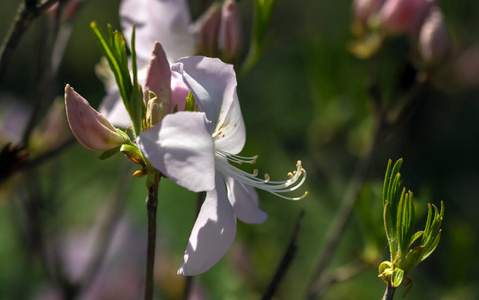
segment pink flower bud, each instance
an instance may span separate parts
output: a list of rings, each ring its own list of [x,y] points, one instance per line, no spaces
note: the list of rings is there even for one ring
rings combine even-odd
[[[240,11],[238,6],[235,0],[226,0],[222,6],[221,17],[221,22],[219,36],[219,48],[223,53],[227,61],[235,60],[239,55],[241,51],[242,47],[242,31]]]
[[[196,41],[196,48],[197,54],[201,55],[210,56],[215,56],[217,51],[218,39],[219,30],[221,17],[220,6],[218,3],[214,2],[204,14],[197,20],[193,26],[193,31],[195,35]]]
[[[65,88],[65,102],[67,118],[71,129],[78,142],[88,149],[94,151],[106,151],[125,143],[124,139],[108,121],[105,117],[92,108],[86,100],[76,92],[67,84]]]
[[[419,37],[419,51],[424,61],[428,64],[436,64],[441,62],[446,57],[449,50],[449,42],[447,32],[444,23],[442,13],[438,7],[434,7],[430,12],[421,29]]]
[[[171,73],[170,66],[165,53],[160,43],[156,42],[152,54],[147,70],[146,81],[144,87],[145,101],[148,108],[154,108],[154,111],[148,111],[147,113],[154,122],[153,125],[159,122],[170,111],[171,99]],[[155,93],[156,97],[150,99],[149,92]],[[149,101],[154,101],[154,103],[149,103]]]
[[[380,12],[380,16],[383,28],[388,34],[402,34],[412,29],[425,8],[429,6],[431,0],[388,0],[383,6]]]
[[[353,8],[355,21],[361,24],[365,25],[368,21],[370,17],[378,13],[380,9],[384,2],[384,0],[354,0],[353,4]]]

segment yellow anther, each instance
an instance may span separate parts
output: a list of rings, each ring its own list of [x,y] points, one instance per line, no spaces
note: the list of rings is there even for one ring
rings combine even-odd
[[[293,177],[293,173],[290,172],[287,174],[290,179],[294,178]]]
[[[140,169],[142,170],[138,170],[133,173],[133,176],[139,178],[143,177],[143,176],[147,175],[147,174],[144,169]]]
[[[259,171],[257,170],[259,169],[254,169],[253,171],[253,175],[256,176],[257,176]]]
[[[265,180],[265,182],[268,182],[270,179],[269,173],[268,175],[267,172],[264,176]]]

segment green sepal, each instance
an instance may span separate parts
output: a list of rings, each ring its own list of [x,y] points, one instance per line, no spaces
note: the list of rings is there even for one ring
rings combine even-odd
[[[404,276],[404,272],[403,270],[399,268],[395,268],[392,272],[391,281],[391,283],[393,287],[397,287],[402,283]]]
[[[106,151],[102,153],[99,157],[99,159],[103,160],[107,159],[120,152],[121,145],[112,149]]]
[[[137,146],[129,144],[125,144],[121,146],[120,151],[123,153],[134,162],[140,165],[145,167],[146,165],[145,160],[140,150]]]

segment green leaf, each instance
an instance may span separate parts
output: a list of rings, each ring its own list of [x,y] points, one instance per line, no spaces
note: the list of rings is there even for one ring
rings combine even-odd
[[[392,160],[390,159],[389,158],[387,168],[384,181],[382,198],[383,202],[383,206],[387,205],[386,204],[388,192],[389,183],[390,179],[390,175]]]
[[[404,271],[406,273],[410,272],[420,261],[421,263],[421,258],[424,251],[424,247],[423,246],[419,246],[415,248],[411,250],[410,250],[405,259],[403,264],[400,266]]]
[[[384,217],[384,224],[390,250],[391,256],[391,261],[393,261],[395,256],[396,256],[396,233],[394,229],[394,224],[392,220],[392,216],[391,215],[389,202],[386,202],[386,204],[384,208],[383,219]]]
[[[133,26],[132,34],[131,39],[131,57],[132,63],[133,79],[133,83],[134,85],[139,82],[138,81],[137,70],[136,51],[135,47],[136,47],[135,41],[136,35],[136,23],[134,23]]]
[[[137,137],[143,129],[143,120],[145,115],[146,109],[143,99],[143,95],[141,86],[137,82],[131,94],[129,103],[130,109],[130,116],[132,120],[135,134]]]
[[[393,287],[397,287],[402,283],[404,276],[404,272],[403,270],[399,268],[395,268],[392,273],[391,280],[392,285]]]
[[[423,235],[424,231],[419,231],[415,233],[411,238],[411,240],[409,244],[409,247],[411,247],[416,240]]]
[[[112,149],[106,151],[102,153],[99,157],[99,159],[103,160],[107,159],[120,152],[121,145]]]
[[[440,230],[438,234],[432,243],[426,247],[425,246],[424,254],[422,257],[421,261],[425,260],[425,259],[431,255],[436,248],[440,240],[442,230]]]

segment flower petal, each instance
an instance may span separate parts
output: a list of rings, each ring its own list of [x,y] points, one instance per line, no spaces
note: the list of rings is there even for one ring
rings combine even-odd
[[[223,177],[218,173],[215,178],[216,188],[208,193],[192,230],[184,257],[184,264],[178,269],[178,274],[190,276],[196,275],[204,272],[208,270],[220,260],[231,246],[234,240],[236,233],[236,219],[231,205],[227,198]]]
[[[194,192],[205,191],[212,191],[215,187],[214,177],[215,172],[214,153],[213,144],[209,127],[209,123],[204,113],[198,112],[179,112],[174,114],[169,114],[158,124],[145,131],[141,132],[138,138],[138,144],[140,148],[152,165],[168,177],[180,185]]]
[[[191,22],[188,6],[185,0],[123,0],[120,7],[120,14],[123,32],[129,45],[131,39],[133,24],[136,23],[136,52],[139,60],[144,63],[149,59],[151,52],[151,48],[156,40],[160,42],[164,48],[170,62],[172,62],[181,57],[191,55],[195,52],[194,39],[192,35],[188,32],[188,27]]]
[[[230,202],[233,207],[236,217],[242,221],[246,223],[257,224],[265,222],[268,216],[265,212],[258,207],[258,197],[256,192],[254,188],[250,186],[233,179],[233,178],[224,176],[228,190],[228,198]]]
[[[246,135],[245,128],[237,95],[236,90],[237,85],[235,72],[232,65],[225,64],[220,60],[216,58],[211,58],[195,56],[182,58],[172,66],[172,70],[181,74],[185,83],[189,88],[196,100],[201,111],[205,112],[207,117],[212,123],[212,130],[215,134],[215,148],[235,154],[240,152],[244,145]]]

